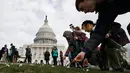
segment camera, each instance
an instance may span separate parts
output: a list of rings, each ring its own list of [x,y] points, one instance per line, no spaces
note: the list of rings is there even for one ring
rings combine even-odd
[[[74,25],[72,24],[68,25],[71,27],[69,28],[73,30],[71,31],[75,31]]]

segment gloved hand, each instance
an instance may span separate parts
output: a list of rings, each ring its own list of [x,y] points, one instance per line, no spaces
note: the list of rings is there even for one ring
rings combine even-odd
[[[74,58],[73,62],[80,62],[84,59],[85,55],[85,52],[81,52]]]
[[[75,62],[79,62],[83,61],[84,58],[88,58],[87,59],[91,58],[92,54],[92,51],[90,51],[86,49],[85,50],[87,51],[83,51],[78,54],[74,59],[73,61]]]

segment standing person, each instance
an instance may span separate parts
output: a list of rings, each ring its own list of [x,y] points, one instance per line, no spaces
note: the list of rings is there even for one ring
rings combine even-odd
[[[5,44],[3,48],[2,46],[2,57],[1,61],[3,62],[7,62],[8,52],[7,44],[6,46]]]
[[[25,55],[26,57],[24,63],[25,63],[27,59],[29,64],[30,62],[31,64],[31,59],[32,55],[31,50],[29,46],[27,46]]]
[[[44,54],[44,58],[46,62],[47,65],[49,65],[50,55],[49,50],[48,52],[48,48]]]
[[[63,67],[63,53],[64,52],[60,51],[60,62]]]
[[[86,43],[84,47],[82,52],[75,58],[75,62],[77,59],[80,60],[82,60],[86,54],[87,55],[88,55],[87,57],[91,57],[91,53],[92,55],[91,51],[94,49],[102,42],[109,30],[111,25],[114,21],[118,15],[128,13],[126,12],[130,12],[130,8],[129,3],[130,5],[130,0],[76,0],[75,5],[76,5],[76,9],[79,11],[81,11],[85,13],[97,11],[95,12],[98,13],[98,18],[96,23],[96,27],[92,35],[88,41]],[[87,54],[90,54],[90,56],[89,55]],[[130,29],[129,27],[128,29]],[[79,58],[80,56],[80,59]]]
[[[15,63],[16,61],[17,63],[17,58],[16,51],[17,53],[17,48],[15,48],[15,47],[12,42],[10,45],[11,46],[10,51],[11,49],[11,62]]]
[[[58,51],[58,50],[56,46],[54,46],[52,50],[52,54],[51,52],[52,56],[54,65],[57,65]]]
[[[8,61],[11,62],[12,62],[12,50],[10,48],[8,51]]]

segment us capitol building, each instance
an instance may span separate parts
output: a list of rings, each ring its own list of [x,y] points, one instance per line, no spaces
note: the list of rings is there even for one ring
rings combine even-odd
[[[57,41],[56,36],[51,27],[49,26],[47,16],[46,16],[44,21],[44,25],[42,26],[41,27],[36,34],[36,38],[34,38],[34,43],[32,44],[27,44],[23,45],[24,46],[19,48],[19,50],[18,48],[19,54],[22,58],[24,61],[25,55],[26,50],[25,49],[28,45],[31,49],[32,55],[32,63],[34,63],[37,59],[37,61],[39,64],[42,60],[45,64],[44,58],[44,54],[47,49],[50,53],[50,63],[52,61],[52,57],[51,54],[52,48],[53,46],[57,46],[58,51],[58,55],[60,55],[60,53],[59,52],[64,50],[65,46],[63,45],[57,44]],[[58,60],[59,58],[61,56],[58,56]]]

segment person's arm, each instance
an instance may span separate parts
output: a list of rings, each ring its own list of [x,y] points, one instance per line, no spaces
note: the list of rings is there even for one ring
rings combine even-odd
[[[88,50],[91,51],[97,47],[102,41],[104,38],[106,34],[106,32],[107,34],[110,28],[110,26],[117,16],[118,14],[109,8],[107,8],[99,12],[98,21],[97,19],[96,27],[93,33],[90,37],[90,38],[85,44],[84,49],[83,47],[83,52],[87,52]]]
[[[74,38],[74,39],[82,42],[86,41],[88,38],[87,39],[86,34],[80,31],[75,31],[73,32]],[[75,32],[75,36],[74,34]]]
[[[66,51],[65,54],[66,58],[68,56],[71,51],[71,50],[70,46],[69,46]]]
[[[50,57],[50,52],[48,52],[49,54]]]
[[[105,9],[101,9],[103,10],[99,12],[98,21],[97,19],[96,27],[93,33],[90,37],[91,38],[86,41],[88,42],[85,42],[84,46],[81,52],[77,55],[73,61],[82,61],[86,55],[87,58],[91,58],[92,54],[92,50],[94,49],[102,42],[106,35],[106,32],[107,34],[110,28],[110,26],[117,16],[118,14],[117,13],[112,10],[114,9],[106,8]]]
[[[119,31],[117,30],[119,29],[115,30],[117,29],[113,29],[111,30],[107,33],[105,38],[109,38],[113,36],[118,36]]]
[[[89,39],[87,38],[85,33],[81,32],[81,35],[78,36],[78,40],[84,42]]]
[[[8,47],[7,50],[7,57],[8,55],[9,51],[8,53]]]
[[[58,49],[56,51],[58,56]]]
[[[115,28],[117,27],[113,28],[108,32],[109,36],[118,35],[118,33],[119,33],[121,28]]]
[[[69,45],[64,55],[63,59],[64,59],[65,61],[66,57],[68,57],[71,51],[71,47]]]

